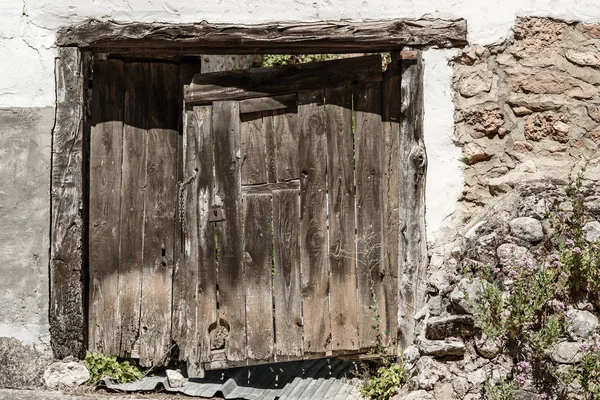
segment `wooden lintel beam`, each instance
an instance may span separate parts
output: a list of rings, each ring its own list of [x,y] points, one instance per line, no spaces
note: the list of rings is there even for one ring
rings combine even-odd
[[[465,19],[422,19],[397,19],[377,21],[353,21],[289,22],[248,25],[214,24],[204,22],[192,24],[138,23],[119,23],[112,21],[91,20],[76,26],[65,27],[59,30],[56,42],[57,46],[72,46],[118,50],[123,49],[133,53],[144,50],[175,49],[184,53],[191,51],[203,54],[264,53],[290,54],[297,53],[324,53],[377,52],[399,49],[404,46],[449,48],[464,46],[467,42],[467,28]]]

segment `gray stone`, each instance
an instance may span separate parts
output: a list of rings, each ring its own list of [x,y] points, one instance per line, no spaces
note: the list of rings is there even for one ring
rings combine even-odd
[[[169,386],[173,388],[179,388],[183,386],[186,382],[186,379],[179,371],[168,369],[166,371],[167,379],[168,377]]]
[[[473,335],[477,332],[477,328],[475,326],[475,321],[473,317],[468,315],[451,315],[453,316],[431,318],[427,321],[426,330],[426,339],[435,340],[445,339],[451,337],[469,337]]]
[[[407,363],[411,363],[413,364],[417,362],[420,357],[420,351],[418,347],[414,345],[411,345],[404,349],[403,354],[404,359]]]
[[[469,240],[467,241],[472,241],[476,239],[481,235],[481,229],[486,225],[487,221],[484,220],[477,223],[470,228],[464,235],[465,239]]]
[[[504,243],[497,248],[497,256],[501,265],[506,266],[511,266],[520,265],[521,261],[528,255],[528,249],[524,247],[511,243]]]
[[[444,309],[442,296],[433,296],[429,301],[428,305],[429,309],[429,313],[434,316],[438,316],[442,313]]]
[[[454,377],[452,380],[452,384],[454,391],[456,394],[458,398],[463,399],[469,391],[470,386],[466,378],[458,376],[459,377]]]
[[[487,282],[483,281],[479,278],[475,278],[471,279],[467,278],[463,278],[455,287],[450,294],[449,298],[452,305],[457,312],[467,314],[472,314],[475,312],[474,307],[474,303],[481,297],[481,293],[487,285]]]
[[[572,336],[580,338],[584,338],[595,332],[598,328],[599,323],[598,319],[595,315],[588,311],[582,310],[574,310],[570,312],[569,311],[570,323],[568,327],[568,331]]]
[[[0,387],[30,389],[43,386],[43,373],[52,360],[50,352],[42,352],[33,346],[27,345],[14,338],[0,337]]]
[[[534,393],[529,392],[524,390],[518,389],[519,390],[515,390],[512,392],[513,398],[513,400],[539,400],[539,395]]]
[[[489,369],[484,366],[484,367],[475,370],[471,372],[467,375],[467,379],[469,383],[476,387],[479,387],[483,385],[488,379],[490,374],[489,373]]]
[[[434,386],[441,378],[446,376],[447,372],[447,369],[445,365],[428,356],[422,356],[416,364],[416,374],[413,378],[413,384],[417,389],[432,390]]]
[[[464,355],[465,351],[465,346],[463,341],[457,340],[423,340],[418,344],[422,354],[431,356],[435,357],[454,356],[460,356]]]
[[[453,400],[457,398],[454,395],[454,393],[452,385],[450,382],[445,382],[439,384],[435,386],[434,391],[434,398],[437,399]]]
[[[573,364],[579,362],[583,357],[584,353],[580,349],[581,343],[575,342],[562,342],[555,345],[549,352],[551,359],[555,362],[563,364]]]
[[[594,243],[600,240],[600,222],[598,221],[590,221],[583,226],[582,229],[585,235],[587,241],[591,243]]]
[[[69,361],[71,362],[55,362],[48,367],[44,373],[43,378],[46,386],[52,389],[69,388],[78,386],[86,382],[90,378],[90,374],[83,362]]]
[[[502,349],[502,342],[497,338],[489,338],[483,335],[475,340],[475,348],[478,354],[485,358],[491,359],[495,357],[501,353]]]
[[[537,243],[541,241],[544,237],[542,225],[540,221],[534,218],[528,217],[520,217],[515,219],[514,219],[509,223],[511,232],[513,236],[531,243]]]
[[[395,396],[390,400],[435,400],[432,394],[431,394],[424,390],[416,390],[418,391],[413,391],[400,395]]]

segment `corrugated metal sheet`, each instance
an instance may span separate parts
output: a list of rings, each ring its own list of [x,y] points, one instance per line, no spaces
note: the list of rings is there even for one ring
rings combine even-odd
[[[331,400],[361,399],[360,392],[360,379],[350,377],[357,371],[357,363],[334,359],[320,359],[295,362],[271,364],[223,370],[207,371],[205,379],[190,379],[182,388],[171,388],[165,376],[147,377],[139,381],[125,384],[116,384],[107,379],[103,381],[107,388],[127,392],[135,392],[163,390],[170,392],[178,392],[186,395],[205,398],[219,397],[227,399],[270,400],[326,399]]]

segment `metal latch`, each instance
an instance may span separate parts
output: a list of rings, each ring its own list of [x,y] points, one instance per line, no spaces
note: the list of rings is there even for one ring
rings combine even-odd
[[[222,206],[211,206],[210,210],[209,211],[208,221],[211,222],[220,222],[225,220],[225,217],[224,212]]]

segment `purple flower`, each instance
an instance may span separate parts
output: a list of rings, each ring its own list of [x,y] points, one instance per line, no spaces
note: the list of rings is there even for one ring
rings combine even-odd
[[[551,265],[553,266],[551,267],[558,268],[562,265],[561,264],[560,261],[556,260],[554,261],[553,261]]]
[[[473,316],[474,319],[478,319],[479,318],[479,314],[478,313],[474,313]]]
[[[522,261],[522,265],[524,268],[531,269],[533,268],[533,259],[532,259],[528,257],[524,257]]]
[[[523,373],[527,374],[531,372],[531,365],[529,362],[525,361],[521,361],[516,364],[516,368],[519,373]]]
[[[557,303],[556,301],[556,306],[557,310],[561,312],[561,313],[565,313],[566,312],[566,308],[564,302],[560,301],[558,301]]]
[[[553,254],[550,256],[552,260],[557,261],[561,258],[560,257],[558,254]]]
[[[445,276],[448,281],[451,281],[455,279],[455,275],[454,274],[449,272]]]
[[[566,239],[565,243],[567,246],[571,246],[571,247],[575,245],[575,242],[571,239]]]
[[[516,275],[518,275],[516,271],[511,269],[511,270],[508,271],[507,276],[510,278],[514,278],[518,276]]]
[[[498,274],[500,272],[500,268],[497,267],[493,269],[493,273],[496,274]]]
[[[581,251],[582,250],[578,247],[574,247],[572,250],[573,253],[579,254]]]
[[[586,343],[582,343],[581,345],[580,343],[579,349],[580,351],[585,352],[589,351],[590,349],[590,345]]]
[[[538,395],[539,399],[543,400],[547,400],[548,398],[547,394],[546,393],[542,393]]]

